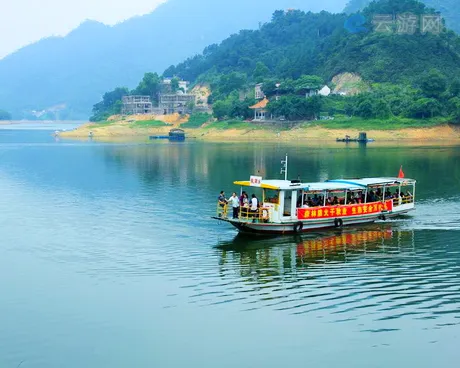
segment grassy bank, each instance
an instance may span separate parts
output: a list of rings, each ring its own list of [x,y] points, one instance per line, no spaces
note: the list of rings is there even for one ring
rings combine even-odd
[[[106,121],[90,124],[86,124],[73,131],[60,133],[62,137],[75,138],[86,138],[91,134],[95,139],[106,140],[116,139],[121,140],[131,140],[134,136],[138,140],[147,139],[151,135],[166,135],[172,127],[184,129],[188,137],[203,140],[230,141],[316,141],[333,141],[337,138],[342,138],[346,135],[357,137],[360,131],[366,131],[369,138],[383,141],[416,140],[434,141],[439,140],[460,140],[460,126],[450,125],[443,121],[432,119],[419,120],[398,118],[385,120],[346,118],[337,118],[333,120],[324,120],[308,122],[297,122],[259,123],[237,120],[215,121],[205,114],[198,114],[190,118],[178,115],[156,116],[144,116],[124,118],[113,117]]]
[[[418,119],[402,118],[396,117],[383,120],[381,119],[370,119],[354,118],[340,117],[333,120],[324,120],[312,122],[309,122],[302,124],[303,127],[318,126],[329,129],[347,129],[370,130],[396,130],[414,128],[429,128],[446,124],[448,122],[438,118],[434,119]]]

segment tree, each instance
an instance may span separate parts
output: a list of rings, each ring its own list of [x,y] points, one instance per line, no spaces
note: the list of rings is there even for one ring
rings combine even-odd
[[[283,96],[277,101],[270,102],[268,105],[268,111],[275,116],[283,116],[289,120],[310,120],[315,118],[320,113],[322,105],[322,101],[320,96],[315,96],[308,98],[292,95]]]
[[[303,75],[298,79],[294,81],[293,80],[292,86],[295,92],[300,92],[305,90],[314,89],[319,89],[324,85],[324,81],[321,77],[314,75]]]
[[[451,96],[456,97],[460,96],[460,78],[454,78],[451,83],[449,87],[449,92]]]
[[[366,119],[373,118],[374,116],[374,107],[370,98],[366,98],[357,105],[354,111],[354,114],[358,116],[362,117]]]
[[[270,70],[263,62],[259,61],[256,64],[255,71],[254,69],[253,76],[257,83],[259,83],[270,74]]]
[[[161,84],[161,80],[160,76],[156,73],[149,72],[145,73],[143,78],[138,85],[134,91],[132,91],[132,94],[150,96],[153,101],[158,101],[158,93],[160,92]]]
[[[176,93],[179,89],[179,79],[177,77],[173,77],[175,78],[172,78],[171,83],[171,89],[172,93]]]
[[[0,120],[11,120],[12,118],[11,114],[4,110],[0,110]]]
[[[231,108],[230,104],[226,101],[221,100],[217,101],[213,104],[213,116],[220,120],[224,119],[224,118],[229,116]]]
[[[254,99],[247,98],[241,101],[238,99],[232,99],[229,115],[232,117],[237,118],[248,119],[252,117],[253,117],[253,111],[248,107],[255,103]]]
[[[423,118],[433,117],[440,114],[441,108],[440,103],[436,99],[430,98],[420,98],[413,102],[409,109],[409,116],[415,118],[420,118],[425,119]]]
[[[449,100],[449,105],[450,113],[455,123],[460,123],[460,98],[458,97],[453,97],[453,98]]]
[[[438,98],[446,91],[447,87],[447,79],[439,70],[435,69],[431,69],[428,73],[426,73],[421,77],[419,81],[420,87],[425,96],[432,98]]]
[[[93,106],[93,115],[90,119],[90,121],[99,121],[106,120],[109,116],[121,113],[122,101],[122,97],[128,95],[129,95],[129,91],[126,87],[121,88],[117,87],[112,91],[104,94],[101,102],[98,103]]]

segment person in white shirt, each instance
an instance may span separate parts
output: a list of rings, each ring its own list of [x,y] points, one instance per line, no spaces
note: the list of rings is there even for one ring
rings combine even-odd
[[[250,201],[251,205],[250,208],[251,212],[255,215],[258,209],[258,200],[255,195],[256,194],[252,194],[251,203]]]
[[[233,219],[237,219],[239,216],[239,214],[240,200],[236,194],[237,193],[233,193],[231,197],[228,199],[228,203],[232,206],[233,210]]]

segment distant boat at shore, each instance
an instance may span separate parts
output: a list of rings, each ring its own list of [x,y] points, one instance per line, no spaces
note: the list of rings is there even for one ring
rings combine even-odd
[[[375,140],[371,138],[367,138],[367,133],[365,132],[360,132],[359,135],[359,137],[355,138],[351,138],[350,136],[346,135],[345,138],[336,138],[336,141],[339,142],[347,142],[345,143],[352,142],[367,143],[374,142]]]

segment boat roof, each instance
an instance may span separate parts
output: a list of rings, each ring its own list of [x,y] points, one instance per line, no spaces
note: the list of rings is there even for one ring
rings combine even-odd
[[[363,189],[363,186],[347,183],[324,182],[306,183],[302,183],[297,181],[281,180],[262,180],[260,186],[255,186],[251,185],[250,181],[238,181],[234,182],[235,185],[266,189],[279,190],[296,190],[313,191],[338,190],[358,190]]]
[[[416,183],[416,180],[408,178],[386,177],[381,177],[377,178],[372,178],[350,179],[327,180],[327,182],[332,183],[345,183],[353,185],[357,185],[363,187],[373,186],[392,185],[407,185],[411,184]]]
[[[350,190],[348,191],[362,190],[370,186],[397,185],[411,185],[416,182],[414,179],[404,178],[394,178],[388,177],[384,178],[379,178],[346,179],[328,180],[324,182],[303,183],[295,180],[294,181],[284,180],[262,180],[260,185],[256,186],[252,185],[250,181],[235,181],[234,184],[240,186],[277,190],[301,190],[314,192],[316,191],[320,192],[325,190],[330,191]]]

